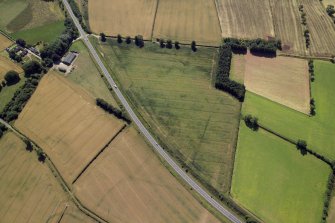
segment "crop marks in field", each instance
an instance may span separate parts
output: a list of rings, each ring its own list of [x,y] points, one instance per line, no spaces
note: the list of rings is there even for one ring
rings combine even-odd
[[[95,211],[106,219],[113,222],[145,222],[149,223],[162,222],[202,222],[218,222],[211,214],[198,203],[186,189],[182,187],[172,175],[168,172],[145,142],[140,134],[133,128],[129,128],[116,137],[108,147],[79,179],[74,185],[75,192],[83,202],[85,202],[89,208]]]
[[[111,116],[95,106],[95,100],[87,95],[83,90],[77,87],[58,75],[51,72],[42,79],[36,91],[23,110],[14,125],[41,146],[51,158],[62,173],[67,182],[72,182],[97,153],[106,145],[119,130],[123,126],[122,122]]]
[[[216,10],[214,1],[210,0],[170,0],[168,1],[159,1],[153,36],[157,38],[177,40],[183,43],[189,43],[193,40],[200,44],[213,46],[219,46],[221,39],[221,32],[218,17]]]
[[[135,0],[137,1],[129,0],[94,0],[88,2],[89,19],[90,27],[94,32],[99,33],[103,32],[107,35],[115,36],[118,34],[125,36],[129,35],[133,37],[138,34],[143,35],[144,39],[151,39],[152,32],[154,20],[155,15],[157,6],[157,0]]]
[[[310,110],[310,98],[309,77],[307,61],[302,59],[283,57],[267,58],[254,56],[249,53],[243,59],[239,58],[242,56],[236,56],[237,60],[235,62],[235,54],[233,58],[233,67],[243,68],[244,72],[234,69],[238,74],[234,76],[241,76],[240,72],[243,73],[246,89],[257,94],[301,112],[309,114]]]
[[[282,41],[282,48],[284,53],[290,53],[302,55],[306,55],[307,53],[305,42],[303,35],[303,31],[301,23],[300,14],[298,10],[298,3],[294,0],[271,0],[270,2],[272,13],[276,37]]]
[[[198,174],[221,191],[228,192],[230,185],[230,179],[235,148],[240,107],[240,103],[232,97],[225,93],[217,90],[212,86],[211,81],[212,60],[215,50],[207,48],[199,48],[195,55],[189,48],[182,48],[178,50],[161,49],[157,44],[147,43],[145,47],[141,49],[130,46],[100,45],[102,51],[108,64],[113,71],[130,100],[150,127],[174,154],[174,155],[188,164]]]
[[[65,205],[67,198],[64,192],[47,167],[47,166],[39,162],[35,153],[26,151],[26,145],[17,137],[12,133],[6,133],[0,140],[0,171],[0,198],[1,202],[0,209],[0,216],[1,222],[53,222],[60,218],[61,212]]]
[[[273,25],[272,17],[269,2],[265,0],[237,0],[215,0],[217,5],[218,13],[220,20],[221,28],[223,37],[229,37],[251,39],[261,38],[266,39],[271,38],[275,36]]]

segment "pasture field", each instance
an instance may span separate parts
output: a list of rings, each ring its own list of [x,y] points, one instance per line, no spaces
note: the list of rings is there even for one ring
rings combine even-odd
[[[194,222],[220,222],[197,202],[187,190],[166,170],[157,157],[143,139],[141,135],[133,128],[128,128],[114,139],[114,140],[102,154],[97,159],[79,179],[74,185],[75,192],[80,199],[91,209],[95,211],[106,219],[112,222]]]
[[[98,98],[102,98],[117,108],[119,106],[111,94],[107,86],[104,82],[100,76],[99,70],[98,70],[89,53],[86,47],[82,41],[78,41],[73,43],[70,49],[79,52],[79,56],[74,63],[75,69],[66,77],[70,80],[79,85],[92,94],[93,97]]]
[[[331,19],[327,14],[325,9],[319,1],[307,0],[299,0],[298,2],[304,6],[304,10],[306,14],[307,23],[311,38],[310,54],[316,56],[331,56],[335,54],[335,28],[334,24]]]
[[[93,0],[88,2],[89,22],[90,27],[92,31],[98,34],[102,32],[108,35],[116,36],[117,34],[121,34],[123,36],[128,36],[128,35],[133,37],[139,34],[143,36],[145,40],[146,39],[151,39],[154,20],[155,15],[157,6],[157,0],[139,0],[135,1],[131,0]]]
[[[256,132],[251,130],[241,121],[232,186],[232,195],[234,199],[261,218],[264,222],[273,223],[311,223],[320,222],[322,214],[323,204],[327,181],[331,170],[328,165],[310,155],[302,156],[295,146],[279,138],[260,129]]]
[[[167,1],[159,1],[153,36],[157,38],[176,40],[183,43],[191,43],[194,39],[198,44],[216,46],[220,45],[221,41],[221,33],[219,21],[214,1],[212,0],[199,0],[195,1],[191,0],[171,0]]]
[[[335,139],[333,135],[335,131],[335,120],[333,117],[335,109],[335,100],[333,96],[335,93],[335,88],[332,86],[335,81],[335,65],[328,62],[314,60],[315,80],[312,84],[312,96],[315,100],[316,108],[316,115],[311,117],[305,115],[251,93],[247,92],[242,111],[244,115],[251,114],[258,117],[260,123],[276,132],[294,140],[302,139],[306,140],[309,148],[331,159],[335,159],[335,149],[334,151]]]
[[[4,36],[0,33],[0,52],[4,50],[8,47],[12,45],[14,43],[6,37]]]
[[[15,39],[21,38],[25,40],[28,44],[35,44],[40,41],[45,42],[50,42],[56,39],[64,30],[65,29],[63,20],[61,20],[49,24],[29,29],[21,30],[10,35]]]
[[[210,183],[220,191],[229,192],[232,170],[232,162],[234,155],[239,119],[240,103],[229,95],[214,88],[211,83],[213,62],[212,58],[217,51],[212,48],[199,48],[195,54],[189,47],[183,47],[179,50],[171,49],[161,49],[157,43],[146,43],[145,47],[140,49],[133,46],[124,44],[120,45],[110,42],[105,44],[97,45],[112,73],[131,103],[145,122],[173,155],[184,161],[203,179]]]
[[[123,123],[101,109],[95,106],[95,100],[80,88],[59,75],[52,72],[44,76],[35,92],[19,116],[19,118],[15,123],[16,127],[39,145],[50,157],[68,183],[73,181],[97,153],[107,144],[123,125]]]
[[[306,55],[307,53],[305,41],[303,34],[303,29],[301,23],[300,13],[298,9],[298,3],[294,0],[270,0],[270,4],[272,12],[273,19],[274,25],[274,29],[276,37],[282,41],[282,46],[284,54],[285,53],[302,55]]]
[[[240,70],[244,69],[244,82],[246,89],[252,92],[284,105],[301,112],[309,114],[310,110],[310,94],[308,65],[307,60],[285,57],[280,57],[270,58],[254,56],[249,53],[244,58],[245,65],[238,64]],[[237,71],[236,75],[240,75]]]
[[[63,190],[54,177],[46,165],[38,161],[36,153],[27,151],[24,143],[12,133],[7,132],[0,141],[0,199],[1,203],[0,210],[0,216],[1,222],[10,222],[14,223],[27,222],[35,223],[36,222],[56,222],[60,216],[61,210],[65,203],[68,199]]]
[[[223,37],[231,37],[249,39],[261,38],[266,39],[269,37],[273,37],[275,36],[272,17],[271,12],[269,1],[259,0],[215,0],[220,21],[221,28]]]
[[[0,3],[0,29],[8,31],[8,29],[6,28],[9,23],[13,20],[27,8],[29,4],[28,1],[24,0],[1,0]]]
[[[31,0],[27,0],[27,6],[14,18],[7,24],[6,29],[10,32],[17,32],[21,30],[29,29],[49,24],[64,19],[64,15],[58,5],[58,1],[51,1]],[[49,30],[52,31],[52,29]]]

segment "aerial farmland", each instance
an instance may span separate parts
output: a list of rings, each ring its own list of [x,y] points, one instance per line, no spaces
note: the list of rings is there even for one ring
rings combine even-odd
[[[0,222],[63,223],[152,223],[163,222],[199,223],[335,223],[335,124],[334,120],[335,108],[335,2],[331,0],[59,0],[0,0]]]

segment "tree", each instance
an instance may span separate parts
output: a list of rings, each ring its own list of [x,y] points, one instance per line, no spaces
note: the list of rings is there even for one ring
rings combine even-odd
[[[125,42],[128,44],[132,43],[131,42],[131,37],[129,36],[127,36]]]
[[[245,116],[244,119],[246,125],[254,131],[257,131],[259,127],[258,120],[258,118],[257,117],[253,117],[253,116],[249,114]]]
[[[122,37],[119,33],[117,36],[117,41],[120,45],[122,42]]]
[[[171,40],[167,40],[166,44],[166,48],[171,49],[172,49],[173,45],[172,47],[172,41]]]
[[[49,58],[45,58],[43,62],[45,67],[51,68],[53,65],[53,60]]]
[[[22,68],[23,68],[26,77],[30,77],[33,74],[39,73],[38,74],[42,72],[42,67],[40,63],[36,61],[29,61],[24,64]]]
[[[333,5],[327,5],[326,11],[329,16],[333,17],[335,13],[335,10]]]
[[[307,142],[304,140],[299,139],[296,145],[297,149],[301,152],[302,155],[306,155],[307,153]]]
[[[19,82],[20,80],[19,74],[15,71],[11,70],[12,71],[8,71],[5,75],[4,78],[6,81],[6,83],[9,87],[9,85],[13,85]]]
[[[26,47],[26,43],[25,40],[21,39],[17,39],[16,42],[18,45],[22,47]]]
[[[144,46],[144,42],[143,37],[144,36],[138,35],[136,36],[135,37],[135,45],[141,48],[142,47]]]
[[[192,41],[191,46],[192,51],[195,52],[197,51],[196,42],[194,41]]]
[[[159,41],[160,45],[161,48],[165,48],[165,43],[164,39],[160,39]]]
[[[24,142],[26,145],[26,150],[31,152],[33,149],[32,143],[28,140],[26,139],[25,138]]]
[[[104,33],[100,33],[100,39],[102,42],[106,42],[106,35]]]
[[[180,49],[180,46],[178,41],[175,41],[175,47],[177,50]]]

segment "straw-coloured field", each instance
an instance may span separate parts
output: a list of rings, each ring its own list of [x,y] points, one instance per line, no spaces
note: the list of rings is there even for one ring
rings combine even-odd
[[[10,40],[6,37],[1,34],[0,35],[0,51],[1,51],[8,47],[12,44],[12,41]]]
[[[214,1],[202,0],[170,0],[168,1],[159,1],[154,30],[154,37],[159,38],[177,40],[184,43],[189,43],[194,40],[199,44],[210,45],[220,45],[221,33],[219,21]]]
[[[211,223],[219,221],[199,204],[192,196],[165,168],[145,142],[140,134],[134,128],[129,128],[119,135],[78,180],[74,185],[75,192],[80,199],[91,209],[95,211],[106,219],[112,222],[144,222],[148,223],[165,222],[209,222]]]
[[[150,39],[152,34],[153,24],[157,6],[157,0],[139,0],[135,1],[131,0],[95,0],[88,2],[89,19],[90,27],[95,33],[99,33],[103,32],[109,35],[114,35],[120,34],[124,36],[128,35],[133,37],[138,34],[142,35],[146,39]]]
[[[244,57],[244,65],[239,66],[244,68],[244,82],[248,90],[262,96],[301,112],[309,114],[310,109],[310,98],[309,77],[307,60],[304,60],[295,58],[281,57],[271,58],[259,57],[248,54]]]
[[[18,72],[18,73],[22,73],[23,71],[20,67],[5,57],[1,56],[0,57],[0,80],[1,82],[4,78],[4,77],[7,72],[12,70]]]
[[[216,3],[220,20],[223,38],[224,37],[247,38],[248,39],[262,38],[266,39],[275,35],[274,31],[272,18],[269,1],[259,0],[216,0]]]
[[[83,90],[75,86],[59,75],[52,72],[44,77],[40,83],[38,88],[21,113],[18,120],[16,121],[15,126],[36,142],[43,148],[53,161],[63,175],[66,181],[72,182],[97,153],[107,144],[123,125],[123,123],[101,109],[95,106],[95,100],[87,95]]]

